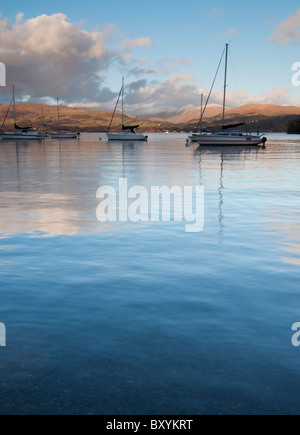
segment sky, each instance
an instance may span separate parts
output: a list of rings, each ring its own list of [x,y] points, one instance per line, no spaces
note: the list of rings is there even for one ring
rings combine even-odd
[[[254,0],[250,3],[227,0],[180,0],[153,0],[149,2],[116,0],[111,2],[95,0],[55,0],[45,3],[34,0],[6,2],[0,6],[0,61],[6,65],[6,87],[0,87],[0,100],[3,104],[11,99],[11,84],[15,84],[18,101],[29,101],[37,103],[54,104],[56,97],[65,105],[113,110],[119,92],[123,75],[126,83],[125,109],[128,113],[141,115],[173,114],[199,106],[202,94],[207,96],[226,43],[230,43],[227,106],[235,107],[247,104],[267,104],[300,105],[300,87],[292,83],[292,66],[300,60],[300,6],[298,1]],[[223,71],[219,76],[210,103],[222,104]]]

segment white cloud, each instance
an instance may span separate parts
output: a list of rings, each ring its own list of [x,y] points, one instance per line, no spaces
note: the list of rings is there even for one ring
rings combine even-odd
[[[185,67],[190,67],[194,65],[193,61],[189,59],[185,59],[172,56],[170,56],[158,62],[157,63],[157,68],[162,74],[166,75],[173,74],[177,73],[179,67],[183,68],[181,67],[187,66]]]
[[[189,110],[200,106],[200,95],[204,94],[206,98],[210,90],[206,89],[199,89],[193,82],[193,76],[189,75],[179,76],[175,75],[161,83],[154,82],[149,84],[147,80],[140,80],[129,85],[126,90],[126,94],[125,103],[127,112],[132,114],[149,115],[153,116],[161,114],[181,112],[184,110]],[[266,104],[289,105],[294,104],[289,97],[290,90],[285,88],[278,88],[261,95],[253,95],[249,94],[245,91],[227,91],[227,107],[233,108],[249,104]],[[223,97],[223,89],[216,89],[213,93],[210,100],[210,104],[222,105]]]
[[[184,59],[171,56],[168,59],[175,64],[182,65],[193,66],[194,64],[194,62],[190,59]]]
[[[142,116],[161,116],[167,114],[181,113],[185,110],[190,110],[200,106],[201,94],[207,97],[209,90],[199,88],[195,85],[193,75],[175,75],[162,82],[156,82],[143,79],[127,83],[125,90],[125,104],[126,112],[130,114]],[[233,108],[249,104],[263,104],[292,105],[296,103],[289,98],[290,89],[282,88],[278,88],[261,95],[254,95],[250,94],[245,91],[227,91],[227,108]],[[102,108],[110,110],[115,106],[116,98],[100,105],[96,102],[89,104],[72,104],[72,106],[76,106]],[[218,105],[222,104],[223,98],[223,89],[215,89],[211,97],[209,104],[214,104]]]
[[[23,13],[19,13],[18,15],[17,13],[16,19],[16,23],[20,24],[23,20],[24,19],[24,15]]]
[[[175,75],[169,78],[169,79],[165,82],[171,85],[173,85],[177,83],[184,82],[192,82],[196,80],[192,74],[185,74],[183,75]]]
[[[140,48],[144,46],[151,48],[153,45],[151,39],[152,38],[146,37],[147,38],[142,37],[135,40],[127,39],[122,42],[119,47],[120,50],[133,50],[137,48]]]
[[[200,98],[197,92],[197,87],[193,84],[194,78],[192,75],[186,74],[188,75],[175,75],[161,83],[149,83],[146,81],[142,81],[136,82],[136,86],[131,86],[132,92],[127,92],[126,101],[127,111],[131,113],[153,114],[157,113],[178,111],[178,109],[192,108],[199,105]]]
[[[151,68],[146,66],[142,67],[138,67],[138,66],[134,68],[132,68],[129,72],[129,74],[135,76],[135,77],[149,75],[155,75],[159,73],[159,71],[152,69]]]
[[[292,104],[292,102],[288,95],[290,93],[290,89],[284,88],[277,88],[264,94],[258,95],[253,95],[249,94],[245,91],[227,91],[227,107],[233,108],[244,105],[251,104],[266,104],[285,105]],[[221,104],[223,97],[223,90],[217,90],[213,93],[211,102]],[[207,96],[207,90],[205,93]]]
[[[191,60],[170,56],[153,66],[147,58],[143,57],[136,59],[130,51],[140,47],[152,47],[151,38],[125,39],[117,49],[109,49],[110,43],[120,37],[118,29],[113,25],[108,26],[101,32],[97,30],[89,32],[72,22],[63,14],[43,15],[25,20],[23,14],[18,14],[14,23],[0,17],[0,59],[7,65],[7,82],[16,84],[18,99],[28,98],[36,102],[53,101],[58,95],[65,104],[113,109],[119,89],[114,92],[104,85],[104,80],[113,62],[115,66],[127,74],[126,105],[128,113],[144,113],[172,112],[188,108],[198,107],[200,103],[200,93],[208,94],[208,90],[199,89],[196,85],[194,76],[190,72]],[[227,104],[231,107],[253,103],[290,104],[289,89],[280,88],[260,96],[249,95],[245,92],[227,92]],[[222,89],[213,93],[211,103],[221,104],[222,99]],[[233,35],[238,31],[233,28],[227,35]],[[158,81],[158,77],[164,77],[163,81]]]
[[[220,39],[229,38],[227,37],[233,36],[239,33],[239,30],[234,28],[232,29],[231,29],[227,32],[224,34],[216,33],[218,34],[213,34],[212,37]]]
[[[239,33],[240,32],[236,29],[232,29],[228,31],[224,36],[225,37],[232,36]]]
[[[300,8],[297,13],[291,16],[286,20],[275,28],[273,34],[269,40],[273,42],[278,45],[300,44]]]
[[[211,11],[209,11],[207,15],[210,17],[223,17],[225,13],[223,8],[214,7]]]
[[[107,34],[98,31],[88,32],[82,29],[77,25],[69,21],[66,15],[60,13],[49,16],[44,14],[35,18],[24,20],[23,15],[19,14],[14,24],[4,19],[0,19],[0,57],[7,67],[7,81],[15,84],[19,95],[29,95],[35,100],[46,96],[51,97],[60,96],[67,102],[73,100],[74,95],[80,100],[95,98],[101,98],[101,92],[100,88],[102,83],[101,72],[106,71],[112,60],[117,55],[106,47]]]

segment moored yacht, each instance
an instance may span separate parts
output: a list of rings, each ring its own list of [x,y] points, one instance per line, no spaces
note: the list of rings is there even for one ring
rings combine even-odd
[[[222,131],[214,133],[212,132],[203,132],[195,133],[189,136],[189,140],[193,142],[199,143],[199,145],[213,145],[217,146],[228,145],[254,145],[265,144],[267,140],[266,138],[260,135],[255,135],[242,132],[243,131],[234,130],[232,131]]]
[[[16,112],[15,91],[15,87],[13,84],[13,96],[7,112],[2,125],[0,132],[0,138],[4,140],[40,140],[44,139],[44,135],[38,133],[30,127],[20,127],[16,122]],[[14,125],[15,131],[11,132],[4,132],[3,129],[10,110],[13,105]]]
[[[6,140],[40,140],[45,139],[45,136],[41,134],[27,131],[24,131],[20,132],[0,132],[0,135],[1,139]]]
[[[107,137],[108,141],[147,141],[149,136],[146,136],[142,133],[137,133],[135,130],[139,128],[139,125],[129,126],[124,126],[124,78],[123,78],[121,91],[120,91],[116,106],[114,111],[112,117],[107,133]],[[117,109],[119,102],[122,96],[122,132],[110,133],[111,128]]]
[[[136,133],[134,130],[140,126],[132,126],[128,127],[122,126],[122,132],[112,133],[107,133],[107,137],[109,141],[147,141],[148,137],[146,136],[142,133]]]
[[[59,98],[57,98],[57,121],[58,131],[48,133],[48,137],[49,137],[52,139],[77,139],[80,135],[80,133],[76,133],[68,131],[59,131],[60,127],[60,113]]]
[[[244,132],[232,129],[245,125],[245,123],[241,123],[233,125],[225,125],[226,98],[227,84],[228,56],[229,44],[226,44],[225,53],[225,77],[224,86],[223,109],[223,120],[222,130],[218,132],[212,132],[200,130],[192,134],[187,141],[195,142],[201,145],[215,146],[232,145],[257,145],[264,144],[268,141],[263,135]],[[201,126],[205,111],[209,102],[211,93],[210,91],[204,110],[201,110],[201,117],[197,129]],[[218,73],[224,55],[224,51],[217,72]]]

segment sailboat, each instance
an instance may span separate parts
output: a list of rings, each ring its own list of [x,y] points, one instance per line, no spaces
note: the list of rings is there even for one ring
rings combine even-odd
[[[196,142],[200,145],[210,145],[214,146],[233,145],[258,145],[263,144],[264,146],[267,140],[263,135],[246,133],[235,129],[246,124],[242,123],[231,125],[225,125],[226,100],[227,86],[228,60],[229,44],[226,44],[225,53],[225,75],[224,86],[222,130],[216,133],[202,130],[199,132],[194,133],[190,136],[187,141]],[[201,117],[197,129],[201,125],[210,97],[212,90],[212,88],[203,111],[201,109]],[[219,70],[224,54],[224,51],[218,68],[217,75]]]
[[[71,132],[67,131],[57,131],[58,132],[52,132],[48,134],[49,137],[53,139],[76,139],[78,138],[80,134],[78,133]],[[58,130],[59,130],[60,126],[60,113],[59,98],[57,98],[57,107],[58,125]]]
[[[31,126],[29,127],[20,127],[16,122],[16,112],[15,91],[15,87],[13,84],[13,97],[10,105],[4,120],[0,131],[0,135],[1,139],[6,140],[41,140],[45,137],[44,136],[40,134],[33,131]],[[3,129],[4,125],[9,113],[10,109],[13,104],[14,122],[15,131],[13,132],[4,132]]]
[[[136,133],[136,129],[140,127],[139,125],[129,126],[124,126],[124,78],[123,78],[121,90],[112,117],[107,133],[107,137],[109,141],[147,141],[149,136],[146,136],[142,133]],[[122,132],[115,133],[111,133],[110,131],[114,117],[115,117],[116,112],[121,96],[122,98]]]

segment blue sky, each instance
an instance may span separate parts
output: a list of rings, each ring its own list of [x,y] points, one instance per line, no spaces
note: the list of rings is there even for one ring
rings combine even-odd
[[[13,55],[0,48],[0,61],[7,63],[8,83],[12,78],[23,97],[35,101],[50,101],[56,95],[48,83],[54,75],[60,97],[68,104],[74,103],[109,108],[112,104],[120,86],[122,74],[126,76],[128,88],[128,111],[157,112],[194,107],[200,99],[199,95],[210,87],[221,54],[226,42],[231,42],[231,54],[229,80],[229,103],[233,106],[253,102],[266,102],[282,104],[300,104],[300,88],[291,86],[292,64],[300,61],[300,38],[296,30],[300,27],[299,1],[291,0],[284,2],[277,0],[244,2],[228,1],[154,0],[150,3],[133,0],[126,2],[118,0],[109,2],[68,0],[43,3],[35,0],[29,0],[25,3],[17,1],[0,5],[2,17],[11,27],[9,36],[5,36],[4,26],[0,32],[0,43],[13,46],[12,38],[16,38],[15,56],[19,61],[12,59]],[[65,54],[73,51],[71,42],[52,58],[61,75],[69,75],[71,86],[66,86],[58,73],[54,74],[52,68],[46,68],[46,50],[43,57],[32,44],[31,34],[37,42],[47,34],[47,22],[32,20],[44,14],[50,16],[54,14],[64,14],[68,23],[73,26],[69,30],[78,43],[73,59],[66,63]],[[80,48],[85,35],[92,35],[95,31],[105,35],[101,41],[105,50],[93,60],[81,55]],[[25,46],[17,40],[23,34],[31,40],[28,55],[24,55]],[[278,33],[280,24],[287,34],[293,34],[288,42]],[[49,39],[54,38],[53,32],[61,27],[52,20],[53,30],[49,32]],[[33,81],[33,76],[38,73],[45,77],[44,96],[41,76]],[[217,90],[222,90],[222,76],[217,83]],[[47,47],[49,53],[48,60],[53,54],[53,47]],[[32,48],[32,66],[27,62]],[[44,36],[36,30],[38,26],[44,29]],[[220,95],[216,92],[213,102],[217,102]],[[62,28],[66,27],[62,19],[58,19]],[[8,90],[1,89],[2,99]],[[97,83],[97,67],[101,78]],[[73,28],[82,29],[74,35]],[[84,85],[84,75],[90,84]],[[19,17],[16,24],[16,16],[21,13],[25,15]],[[21,30],[26,23],[26,33]],[[81,72],[75,77],[76,68]],[[101,88],[99,95],[96,86]],[[89,91],[84,95],[84,88]]]

